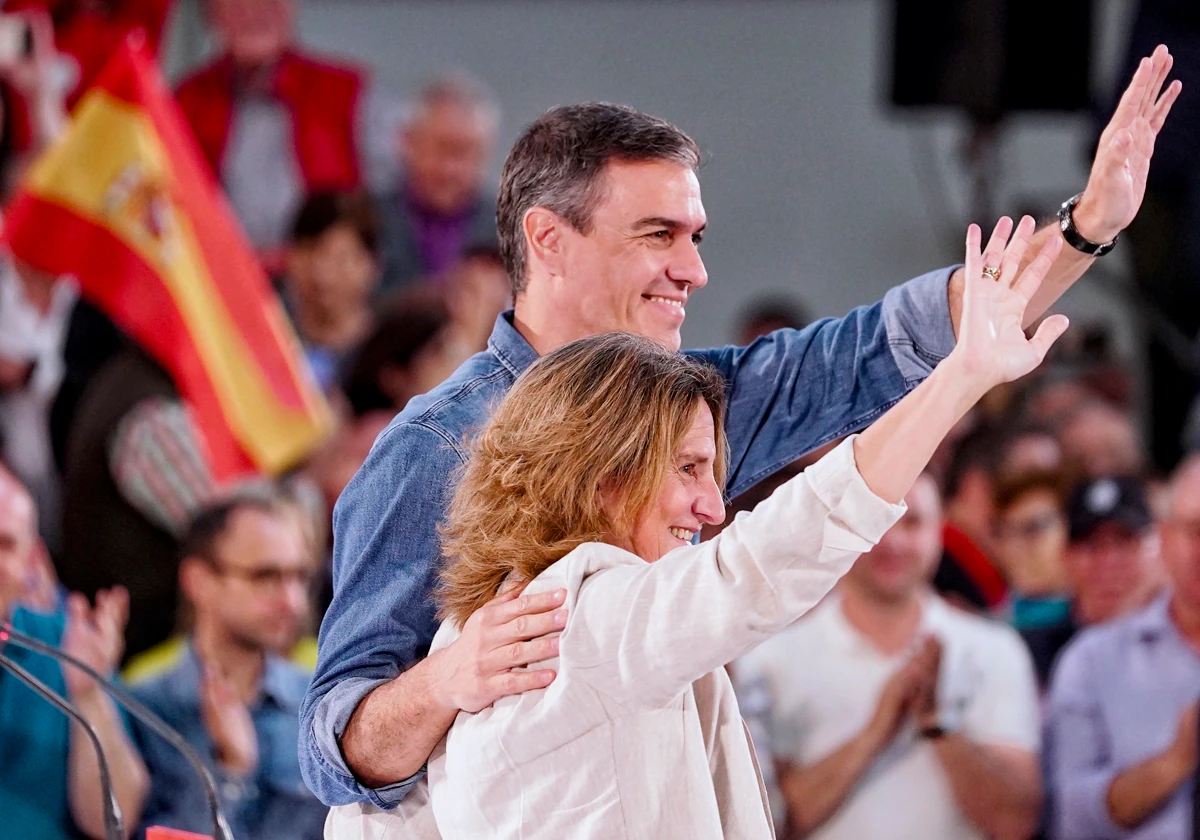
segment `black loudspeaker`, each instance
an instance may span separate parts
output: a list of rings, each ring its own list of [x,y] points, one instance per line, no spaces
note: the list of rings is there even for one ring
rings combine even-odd
[[[891,103],[900,107],[948,106],[961,108],[977,120],[993,122],[1012,111],[1077,111],[1088,107],[1092,26],[1091,0],[894,0]]]

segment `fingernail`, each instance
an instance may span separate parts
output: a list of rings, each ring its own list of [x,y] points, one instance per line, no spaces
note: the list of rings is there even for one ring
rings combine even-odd
[[[564,602],[567,594],[565,589],[559,589],[554,594],[554,600],[556,603],[560,603]]]
[[[554,622],[556,626],[561,627],[565,626],[567,619],[567,610],[558,610],[554,616]]]

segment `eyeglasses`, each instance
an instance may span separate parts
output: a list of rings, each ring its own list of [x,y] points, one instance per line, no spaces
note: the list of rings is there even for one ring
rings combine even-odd
[[[276,567],[242,568],[219,566],[215,565],[211,566],[219,576],[237,578],[245,581],[253,587],[265,589],[282,588],[292,584],[309,589],[317,575],[314,569],[287,569]]]
[[[1062,523],[1062,517],[1057,512],[1048,512],[1041,515],[1022,521],[998,524],[995,530],[995,534],[998,539],[1011,540],[1011,539],[1034,540]]]

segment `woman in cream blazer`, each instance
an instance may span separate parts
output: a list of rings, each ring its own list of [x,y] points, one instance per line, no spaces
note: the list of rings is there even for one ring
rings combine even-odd
[[[862,552],[869,550],[904,511],[902,500],[946,433],[984,393],[1035,368],[1067,322],[1054,315],[1028,341],[1021,328],[1024,310],[1061,245],[1056,238],[1018,279],[1015,273],[1032,226],[1023,226],[1006,249],[1001,237],[986,270],[975,225],[968,233],[966,284],[958,347],[928,378],[867,431],[850,438],[706,544],[689,544],[701,524],[722,520],[724,384],[713,370],[633,336],[617,334],[581,340],[545,356],[518,381],[481,434],[453,501],[444,536],[448,565],[443,574],[443,623],[433,649],[450,643],[466,620],[506,582],[527,583],[526,593],[566,588],[568,617],[555,658],[529,666],[558,672],[548,688],[506,697],[476,714],[461,713],[428,764],[428,789],[408,797],[401,816],[362,806],[334,809],[328,837],[553,838],[696,840],[774,836],[761,777],[724,665],[792,622],[821,599]]]

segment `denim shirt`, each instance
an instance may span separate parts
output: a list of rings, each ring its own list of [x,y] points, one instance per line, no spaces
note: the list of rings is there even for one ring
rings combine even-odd
[[[243,840],[287,838],[291,840],[321,840],[327,810],[303,785],[295,753],[299,717],[298,708],[309,680],[306,673],[282,658],[269,656],[265,665],[259,700],[250,710],[258,745],[258,767],[246,779],[236,779],[224,773],[214,761],[207,762],[217,781],[218,793],[234,836]],[[209,835],[213,828],[202,782],[184,756],[139,721],[133,721],[134,738],[146,764],[151,783],[142,821],[143,828],[156,825]],[[214,746],[202,719],[199,664],[189,644],[177,666],[131,688],[134,695],[178,731],[203,758],[212,758]]]
[[[466,460],[468,435],[481,427],[519,375],[537,359],[536,353],[512,325],[510,312],[500,315],[485,351],[468,360],[438,388],[411,401],[378,438],[365,463],[345,489],[334,510],[333,600],[320,628],[317,670],[301,709],[300,761],[306,783],[329,806],[368,801],[384,809],[396,806],[423,774],[374,790],[359,783],[348,769],[338,743],[351,715],[364,696],[426,655],[438,625],[433,592],[440,563],[438,529],[451,497],[455,475]],[[856,309],[843,319],[824,319],[802,330],[779,330],[746,346],[687,352],[714,365],[729,382],[726,426],[731,458],[726,493],[731,498],[815,448],[866,427],[921,381],[954,346],[946,289],[952,267],[926,274],[889,291],[881,303]]]

